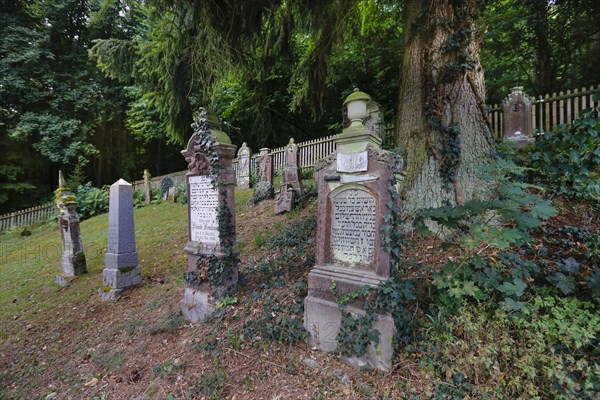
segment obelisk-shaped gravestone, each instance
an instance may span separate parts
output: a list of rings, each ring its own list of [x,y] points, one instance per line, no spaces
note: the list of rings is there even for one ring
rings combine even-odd
[[[237,185],[238,188],[246,188],[246,189],[250,187],[250,161],[252,152],[250,148],[248,147],[245,141],[240,148],[238,152]]]
[[[86,260],[82,244],[79,225],[80,220],[76,210],[77,206],[75,197],[67,186],[60,170],[59,173],[59,186],[55,193],[56,195],[56,204],[60,211],[58,222],[62,240],[63,250],[61,260],[62,273],[56,276],[56,282],[62,286],[67,286],[70,279],[75,276],[87,273]]]
[[[132,185],[120,178],[110,188],[109,220],[108,229],[108,248],[105,257],[105,268],[103,272],[102,287],[99,291],[101,298],[107,300],[113,300],[117,298],[124,288],[141,283],[141,269],[138,263],[138,255],[136,248],[133,207]]]
[[[185,275],[186,286],[180,306],[184,318],[191,321],[202,321],[215,311],[218,301],[236,288],[238,279],[235,219],[235,176],[233,168],[233,160],[236,148],[220,127],[220,121],[215,113],[209,111],[195,115],[194,132],[182,154],[188,163],[188,171],[186,175],[189,219],[188,241],[184,249],[188,256],[188,270]]]
[[[382,229],[384,218],[397,201],[391,195],[389,186],[392,175],[398,173],[389,166],[392,162],[391,153],[381,149],[381,139],[376,133],[369,131],[362,121],[366,117],[370,97],[363,92],[355,91],[345,101],[351,123],[336,139],[336,152],[318,162],[315,168],[315,177],[318,187],[316,264],[308,275],[308,293],[304,305],[304,325],[310,334],[309,344],[327,352],[337,350],[342,317],[338,299],[366,287],[375,288],[390,277],[390,256],[385,244]],[[384,370],[390,368],[393,355],[392,339],[395,334],[394,320],[390,314],[377,314],[371,328],[378,331],[378,340],[369,344],[364,350],[364,354],[347,354],[346,360],[355,365],[361,366],[367,363]],[[358,298],[345,305],[345,316],[353,317],[366,314],[365,299]]]

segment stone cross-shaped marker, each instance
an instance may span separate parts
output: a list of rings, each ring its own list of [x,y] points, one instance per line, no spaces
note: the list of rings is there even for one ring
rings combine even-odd
[[[141,283],[141,269],[138,265],[138,254],[136,250],[133,205],[132,185],[120,178],[110,188],[109,220],[108,229],[108,248],[105,257],[105,268],[103,272],[103,286],[99,291],[100,297],[105,300],[115,300],[124,288]]]
[[[237,184],[238,188],[250,188],[250,161],[252,152],[250,148],[248,147],[245,141],[240,148],[237,155],[238,160],[237,179]]]
[[[56,276],[56,282],[62,286],[67,286],[69,282],[69,278],[79,275],[87,273],[86,260],[82,244],[79,225],[79,217],[76,210],[77,206],[75,197],[67,186],[60,170],[59,173],[59,187],[56,192],[56,204],[60,211],[58,221],[61,234],[63,249],[61,260],[62,273]]]

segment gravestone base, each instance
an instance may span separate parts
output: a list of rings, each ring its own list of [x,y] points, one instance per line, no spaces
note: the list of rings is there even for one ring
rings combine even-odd
[[[185,288],[183,297],[180,303],[180,309],[183,316],[186,320],[193,322],[201,322],[205,320],[216,311],[218,301],[225,297],[236,286],[238,278],[237,269],[232,279],[223,286],[216,287],[212,287],[209,283],[205,283],[199,286],[190,286]]]
[[[70,284],[75,278],[75,276],[71,275],[67,275],[63,273],[56,275],[55,281],[58,285],[62,287],[66,287],[70,285]]]
[[[74,255],[70,254],[63,254],[61,257],[61,265],[63,273],[62,274],[66,276],[75,276],[87,273],[86,261],[84,253],[79,253]]]
[[[106,291],[102,288],[98,291],[100,299],[104,301],[112,301],[117,300],[120,296],[123,289],[111,289]]]
[[[516,148],[520,148],[525,146],[530,145],[535,143],[535,138],[527,137],[528,136],[525,136],[521,137],[515,137],[505,138],[505,142],[510,144],[514,147]]]
[[[127,267],[119,269],[107,269],[109,268],[103,270],[103,278],[102,283],[104,287],[109,287],[113,289],[121,289],[139,284],[142,282],[141,271],[141,266],[136,266],[134,267]]]
[[[275,201],[275,214],[281,214],[285,212],[289,212],[292,211],[295,205],[296,197],[296,192],[291,188],[287,188],[286,184],[281,186],[280,192],[276,194]]]
[[[364,271],[356,272],[346,268],[334,266],[325,267],[316,267],[309,273],[308,282],[308,295],[304,303],[304,327],[309,333],[309,344],[325,352],[334,352],[337,348],[337,337],[341,323],[341,314],[333,292],[331,288],[331,282],[335,281],[339,296],[343,296],[349,292],[358,290],[366,286],[375,287],[386,280],[374,274],[368,274]],[[359,367],[371,365],[381,370],[390,370],[393,358],[393,351],[392,340],[396,332],[394,321],[390,314],[378,315],[378,320],[374,323],[373,328],[379,330],[379,341],[377,345],[370,344],[365,355],[361,357],[344,357],[343,361],[351,365]],[[354,315],[366,315],[360,304],[346,305],[346,310]]]
[[[262,181],[255,184],[252,200],[254,204],[256,204],[264,200],[271,199],[274,197],[274,187],[270,182],[266,181]]]
[[[249,176],[239,176],[237,182],[237,187],[241,189],[246,189],[250,188],[250,180]]]

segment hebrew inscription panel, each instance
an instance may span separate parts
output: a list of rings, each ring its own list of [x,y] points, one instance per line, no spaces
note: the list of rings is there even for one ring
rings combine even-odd
[[[331,236],[331,251],[334,262],[339,262],[353,266],[370,264],[374,261],[375,253],[376,221],[376,206],[375,199],[368,191],[352,188],[340,192],[332,197]]]
[[[209,243],[218,243],[219,239],[217,213],[219,202],[218,190],[213,187],[210,176],[189,176],[189,200],[190,222],[190,231],[191,241],[200,242],[204,244]]]

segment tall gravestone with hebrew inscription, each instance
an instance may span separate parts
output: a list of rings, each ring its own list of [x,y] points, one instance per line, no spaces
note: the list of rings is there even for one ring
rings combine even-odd
[[[523,87],[514,87],[509,95],[503,102],[503,116],[504,120],[503,125],[503,138],[505,142],[511,143],[517,147],[522,147],[535,141],[532,134],[531,124],[532,103],[529,97],[523,91]]]
[[[341,321],[341,314],[335,296],[342,296],[365,287],[375,287],[387,280],[390,273],[390,258],[382,237],[382,225],[390,203],[394,204],[389,188],[392,171],[390,165],[392,158],[390,153],[381,149],[381,137],[363,125],[370,97],[364,93],[355,90],[345,101],[351,123],[336,140],[336,152],[318,162],[315,168],[315,177],[318,188],[318,206],[316,264],[308,276],[308,295],[305,300],[304,323],[309,334],[311,345],[327,352],[335,351],[338,345],[337,338]],[[390,368],[393,354],[392,341],[395,331],[393,318],[389,315],[378,315],[373,327],[379,331],[379,341],[369,345],[364,356],[346,358],[351,364],[360,366],[367,363],[384,370]],[[364,300],[357,299],[346,305],[346,310],[353,315],[365,315]]]
[[[303,193],[303,189],[300,176],[299,161],[299,146],[295,143],[293,138],[291,138],[288,145],[285,148],[284,168],[282,172],[282,179],[279,192],[275,195],[275,213],[278,214],[285,212],[291,211],[294,207],[296,200],[301,197]]]
[[[133,196],[132,185],[123,179],[120,179],[110,187],[108,232],[108,247],[105,256],[105,267],[103,271],[102,287],[99,291],[100,297],[104,300],[115,300],[125,288],[142,283],[141,268],[138,264],[138,255],[136,247],[133,206]]]
[[[217,302],[236,288],[238,276],[236,263],[238,251],[236,243],[235,220],[235,201],[234,194],[235,176],[233,168],[233,160],[237,147],[232,144],[228,136],[220,129],[220,122],[215,113],[209,112],[195,115],[194,132],[182,154],[188,163],[188,171],[186,177],[187,186],[189,229],[188,241],[184,249],[188,256],[188,268],[185,276],[186,286],[180,305],[183,316],[190,321],[202,321],[215,311]]]
[[[61,235],[63,251],[61,257],[61,266],[62,272],[56,276],[56,282],[62,286],[67,286],[71,278],[75,276],[87,273],[86,259],[83,249],[79,225],[80,220],[76,210],[77,206],[75,197],[69,188],[68,188],[60,170],[59,172],[59,186],[56,192],[56,204],[59,209],[60,213],[58,217],[58,222]]]
[[[252,152],[250,148],[248,147],[246,142],[244,142],[238,151],[237,160],[238,158],[237,173],[237,188],[250,188],[250,164]]]

